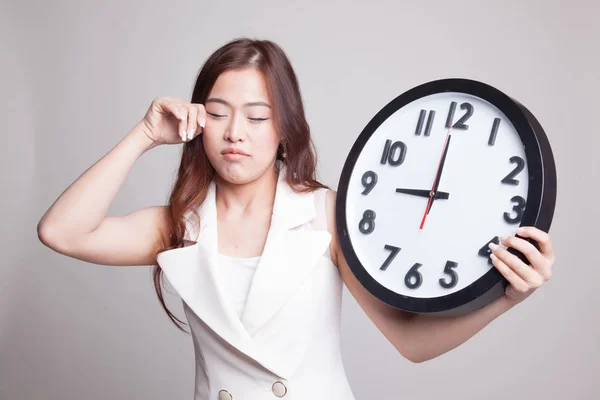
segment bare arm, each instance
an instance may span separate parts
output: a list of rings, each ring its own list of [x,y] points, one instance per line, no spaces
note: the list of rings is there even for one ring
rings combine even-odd
[[[45,245],[62,254],[90,262],[109,265],[148,265],[154,262],[150,256],[152,250],[163,244],[162,236],[166,227],[166,207],[150,207],[135,211],[122,217],[105,217],[108,209],[131,168],[140,156],[156,145],[143,131],[141,124],[137,124],[115,147],[89,168],[63,192],[42,217],[38,224],[38,236]]]
[[[408,343],[412,343],[413,361],[420,362],[430,360],[455,348],[469,339],[498,317],[516,305],[506,297],[502,296],[484,307],[465,315],[449,317],[430,316],[420,314],[416,316],[408,327],[405,337]],[[392,326],[394,321],[388,321]]]
[[[480,309],[465,315],[452,317],[442,317],[408,313],[390,306],[377,299],[366,290],[354,276],[347,263],[340,248],[336,230],[335,217],[335,192],[329,190],[327,200],[328,225],[332,237],[335,261],[344,282],[350,292],[370,319],[388,340],[404,357],[413,362],[422,362],[434,358],[455,348],[466,341],[499,316],[510,309],[518,302],[504,296]]]
[[[38,237],[45,245],[58,252],[82,260],[107,265],[151,265],[156,263],[156,252],[168,245],[170,234],[168,206],[151,206],[117,217],[106,216],[107,211],[132,166],[143,153],[160,144],[174,144],[193,139],[205,122],[204,106],[197,104],[189,104],[182,100],[164,97],[153,101],[145,117],[109,152],[88,169],[64,191],[38,222]]]

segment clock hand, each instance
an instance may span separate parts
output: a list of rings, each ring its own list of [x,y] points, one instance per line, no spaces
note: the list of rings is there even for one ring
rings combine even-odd
[[[451,137],[450,132],[451,126],[452,128],[452,123],[449,123],[450,127],[447,134],[446,141],[443,148],[443,152],[440,160],[436,174],[428,203],[420,225],[420,229],[423,229],[424,223],[433,203],[439,184],[445,161]]]
[[[417,196],[422,197],[430,197],[431,191],[427,190],[414,189],[398,188],[396,190],[397,193],[403,193]],[[449,197],[449,193],[440,191],[436,191],[434,195],[435,200],[436,199],[448,199]]]
[[[435,194],[437,193],[443,170],[450,142],[451,136],[452,135],[448,135],[445,146],[442,158],[437,175],[435,179],[435,184],[431,194],[430,195],[432,199],[430,206],[429,204],[429,209],[427,212],[428,214],[432,206],[433,202],[436,198]]]

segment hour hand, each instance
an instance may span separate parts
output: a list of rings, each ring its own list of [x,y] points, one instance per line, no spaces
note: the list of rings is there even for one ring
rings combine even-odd
[[[401,188],[397,188],[396,191],[398,193],[403,193],[427,198],[431,197],[431,192],[433,191],[427,190],[413,189]],[[449,198],[449,194],[450,193],[446,192],[439,191],[434,194],[434,199],[447,199]]]

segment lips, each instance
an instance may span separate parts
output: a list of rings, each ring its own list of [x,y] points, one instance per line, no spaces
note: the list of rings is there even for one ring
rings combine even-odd
[[[239,149],[229,148],[227,149],[225,149],[222,153],[223,155],[230,154],[237,154],[241,155],[248,156],[248,154]]]

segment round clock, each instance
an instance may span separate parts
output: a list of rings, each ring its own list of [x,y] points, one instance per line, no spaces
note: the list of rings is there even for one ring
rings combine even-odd
[[[556,175],[553,155],[546,134],[537,120],[522,104],[487,84],[467,79],[443,79],[420,85],[398,96],[377,113],[362,131],[350,151],[341,173],[336,201],[337,227],[341,248],[352,272],[368,291],[385,303],[408,312],[441,315],[463,314],[484,306],[504,294],[507,281],[491,263],[488,243],[499,243],[499,236],[515,236],[519,226],[534,226],[547,232],[550,227],[556,201]],[[509,246],[509,251],[528,264],[524,255]]]

